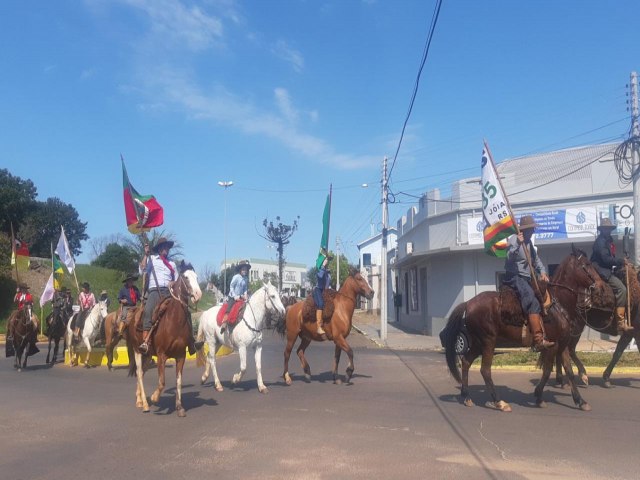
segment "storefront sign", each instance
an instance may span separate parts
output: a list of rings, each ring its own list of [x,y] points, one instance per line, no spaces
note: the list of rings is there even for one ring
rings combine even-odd
[[[467,218],[467,240],[469,245],[484,244],[483,230],[484,226],[484,221],[482,217],[473,217],[471,218]]]

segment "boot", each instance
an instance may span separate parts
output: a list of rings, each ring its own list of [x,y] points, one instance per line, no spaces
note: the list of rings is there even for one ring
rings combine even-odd
[[[203,347],[204,343],[203,341],[196,342],[193,333],[193,324],[191,314],[187,310],[187,316],[189,324],[189,337],[188,350],[190,355],[194,355],[195,353]]]
[[[617,330],[620,335],[627,333],[633,332],[635,328],[627,324],[625,316],[626,309],[623,305],[623,307],[617,307],[616,310]]]
[[[118,335],[119,337],[123,337],[124,332],[126,328],[126,325],[124,321],[121,321],[118,326]]]
[[[547,341],[544,337],[543,329],[542,324],[542,318],[540,314],[532,313],[528,315],[529,323],[529,328],[532,335],[533,336],[534,348],[537,351],[541,351],[550,348],[556,344],[553,342]]]
[[[221,334],[224,333],[227,327],[228,318],[229,314],[230,313],[226,312],[225,313],[223,317],[222,323],[220,327],[220,332]]]
[[[323,322],[322,314],[322,310],[316,310],[316,319],[317,331],[318,335],[324,335],[327,333],[323,330],[322,326]]]
[[[147,353],[149,349],[148,338],[150,334],[150,330],[145,330],[143,333],[143,342],[138,347],[141,353],[145,354]]]

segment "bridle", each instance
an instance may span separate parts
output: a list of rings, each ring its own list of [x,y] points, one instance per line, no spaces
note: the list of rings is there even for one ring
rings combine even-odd
[[[584,323],[586,325],[595,330],[595,327],[589,324],[587,313],[593,308],[592,295],[597,283],[597,279],[593,277],[586,265],[580,261],[585,254],[581,253],[575,257],[580,266],[589,279],[592,283],[584,289],[584,292],[577,292],[572,290],[577,297],[576,308],[576,312]],[[613,320],[612,316],[605,328],[608,328]]]
[[[169,290],[172,298],[176,300],[182,304],[186,309],[191,309],[195,311],[198,307],[193,307],[189,304],[189,300],[192,296],[193,290],[190,285],[185,279],[185,277],[181,274],[178,279]],[[187,300],[185,301],[181,296],[185,295]],[[186,295],[181,292],[186,291]],[[177,293],[173,291],[177,289]]]
[[[272,304],[273,310],[278,311],[278,309],[270,295],[265,285],[265,286],[261,287],[261,290],[264,290],[265,294],[264,304],[265,312],[269,311],[267,303],[267,299]],[[248,328],[252,331],[256,333],[261,333],[261,331],[256,328],[251,326],[246,320],[243,314],[242,320]],[[250,309],[257,326],[256,316],[251,305],[249,301],[247,301],[247,305],[248,305]]]

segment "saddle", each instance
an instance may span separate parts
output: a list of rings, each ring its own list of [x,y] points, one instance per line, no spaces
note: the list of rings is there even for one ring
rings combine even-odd
[[[240,300],[235,302],[228,316],[227,322],[230,327],[234,326],[238,321],[239,319],[243,318],[244,312],[247,304],[244,300]],[[224,315],[227,309],[228,303],[224,302],[221,308],[218,312],[216,319],[217,325],[220,326],[222,325]]]
[[[334,300],[338,293],[337,291],[328,288],[323,291],[324,306],[322,315],[324,323],[330,321],[333,315],[335,309]],[[302,309],[302,314],[303,322],[310,322],[315,323],[316,319],[316,315],[315,313],[317,309],[315,302],[312,295],[309,295],[304,302]]]

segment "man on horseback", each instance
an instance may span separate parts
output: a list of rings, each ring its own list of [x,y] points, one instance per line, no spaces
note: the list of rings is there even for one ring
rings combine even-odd
[[[621,258],[616,258],[616,248],[611,235],[612,231],[617,228],[609,218],[603,218],[600,224],[597,228],[599,233],[593,245],[593,249],[591,260],[602,279],[607,282],[612,289],[616,300],[616,316],[618,333],[622,334],[635,331],[632,326],[627,325],[625,318],[627,299],[627,290],[624,283],[615,275],[615,270],[625,267],[625,260]]]
[[[150,256],[146,265],[146,286],[145,291],[147,295],[144,305],[143,318],[143,343],[138,347],[142,353],[146,353],[149,348],[149,336],[152,328],[153,314],[156,306],[171,295],[170,290],[171,286],[178,278],[178,273],[175,263],[167,258],[170,250],[175,243],[162,236],[158,240],[153,250],[154,254]],[[187,317],[191,324],[188,348],[191,354],[203,347],[203,342],[195,342],[192,325],[191,316],[189,311]]]
[[[78,296],[78,300],[80,307],[80,311],[77,315],[76,320],[74,333],[74,337],[79,338],[80,333],[84,325],[86,318],[96,303],[95,297],[90,288],[90,284],[87,282],[82,283],[82,290]]]
[[[536,274],[545,282],[549,280],[544,266],[538,255],[531,239],[537,225],[532,216],[526,215],[519,220],[519,234],[508,237],[507,257],[505,263],[506,274],[504,283],[516,291],[523,310],[528,316],[528,324],[534,343],[534,347],[538,351],[552,347],[556,343],[545,340],[541,314],[542,309],[539,301],[535,294],[531,284],[532,274],[525,249],[527,249]]]
[[[251,267],[250,263],[246,260],[241,260],[236,267],[236,273],[232,279],[230,285],[230,289],[227,302],[227,307],[222,322],[220,330],[222,334],[226,330],[228,322],[228,317],[234,304],[241,299],[246,302],[248,298],[248,274]]]
[[[129,274],[123,282],[124,286],[120,290],[118,296],[118,300],[121,306],[121,311],[118,328],[118,335],[121,337],[128,323],[127,318],[128,311],[136,306],[140,301],[141,296],[138,288],[134,285],[134,281],[138,280],[138,276],[134,274]]]
[[[323,318],[322,314],[324,306],[324,302],[323,293],[326,288],[330,288],[331,282],[331,277],[330,272],[327,267],[328,262],[334,257],[328,254],[322,263],[317,273],[317,284],[313,291],[313,297],[316,307],[316,322],[318,335],[325,335],[326,333],[322,327],[323,322]]]
[[[26,283],[21,283],[16,290],[16,293],[14,297],[14,301],[17,305],[17,309],[18,311],[22,310],[26,307],[31,308],[33,304],[33,300],[32,296],[29,291],[29,287]],[[38,323],[32,313],[31,318],[33,323],[36,330],[38,329]],[[11,336],[9,334],[9,339]]]

